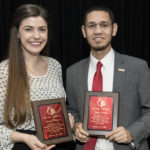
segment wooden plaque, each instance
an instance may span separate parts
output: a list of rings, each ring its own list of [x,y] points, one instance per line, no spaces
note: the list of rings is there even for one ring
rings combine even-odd
[[[106,134],[116,128],[118,123],[118,116],[119,104],[118,106],[119,100],[119,93],[107,92],[97,92],[87,91],[86,93],[84,109],[84,117],[83,128],[88,131],[89,134],[95,136],[104,136],[104,138]]]
[[[56,99],[50,99],[46,100],[34,101],[32,103],[33,113],[37,135],[41,142],[42,142],[48,145],[61,143],[70,141],[74,140],[72,138],[72,133],[71,129],[68,115],[64,98],[60,98]]]

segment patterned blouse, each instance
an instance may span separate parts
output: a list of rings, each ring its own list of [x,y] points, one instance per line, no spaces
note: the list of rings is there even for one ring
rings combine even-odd
[[[65,97],[65,93],[62,81],[62,73],[61,66],[58,61],[54,60],[56,59],[50,58],[48,56],[48,68],[47,73],[43,76],[34,76],[30,74],[28,75],[29,77],[30,91],[30,95],[31,101],[39,100],[48,99],[58,98]],[[6,91],[7,82],[8,76],[8,60],[5,60],[0,63],[0,150],[11,150],[14,145],[14,144],[11,140],[10,136],[11,134],[14,130],[11,130],[9,129],[5,126],[3,116],[4,102]],[[35,130],[35,126],[33,116],[33,114],[30,122],[30,120],[26,120],[22,125],[18,126],[15,130],[17,129],[30,130]],[[18,92],[20,91],[15,91]]]

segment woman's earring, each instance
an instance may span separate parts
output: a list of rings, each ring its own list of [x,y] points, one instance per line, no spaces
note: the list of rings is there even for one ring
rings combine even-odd
[[[19,34],[17,35],[18,41],[20,41],[20,35]]]
[[[18,33],[17,38],[20,39],[20,35]]]

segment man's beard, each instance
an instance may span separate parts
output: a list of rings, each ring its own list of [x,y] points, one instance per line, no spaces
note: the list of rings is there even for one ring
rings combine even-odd
[[[111,41],[109,41],[106,45],[102,46],[98,46],[100,47],[96,46],[98,47],[92,46],[90,47],[95,51],[103,51],[110,45]]]

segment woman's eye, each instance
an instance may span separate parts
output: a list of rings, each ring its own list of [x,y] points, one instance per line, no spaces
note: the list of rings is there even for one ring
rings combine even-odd
[[[46,30],[46,28],[40,28],[41,33],[42,32],[45,32]]]
[[[29,32],[33,30],[30,28],[25,28],[25,31]]]

